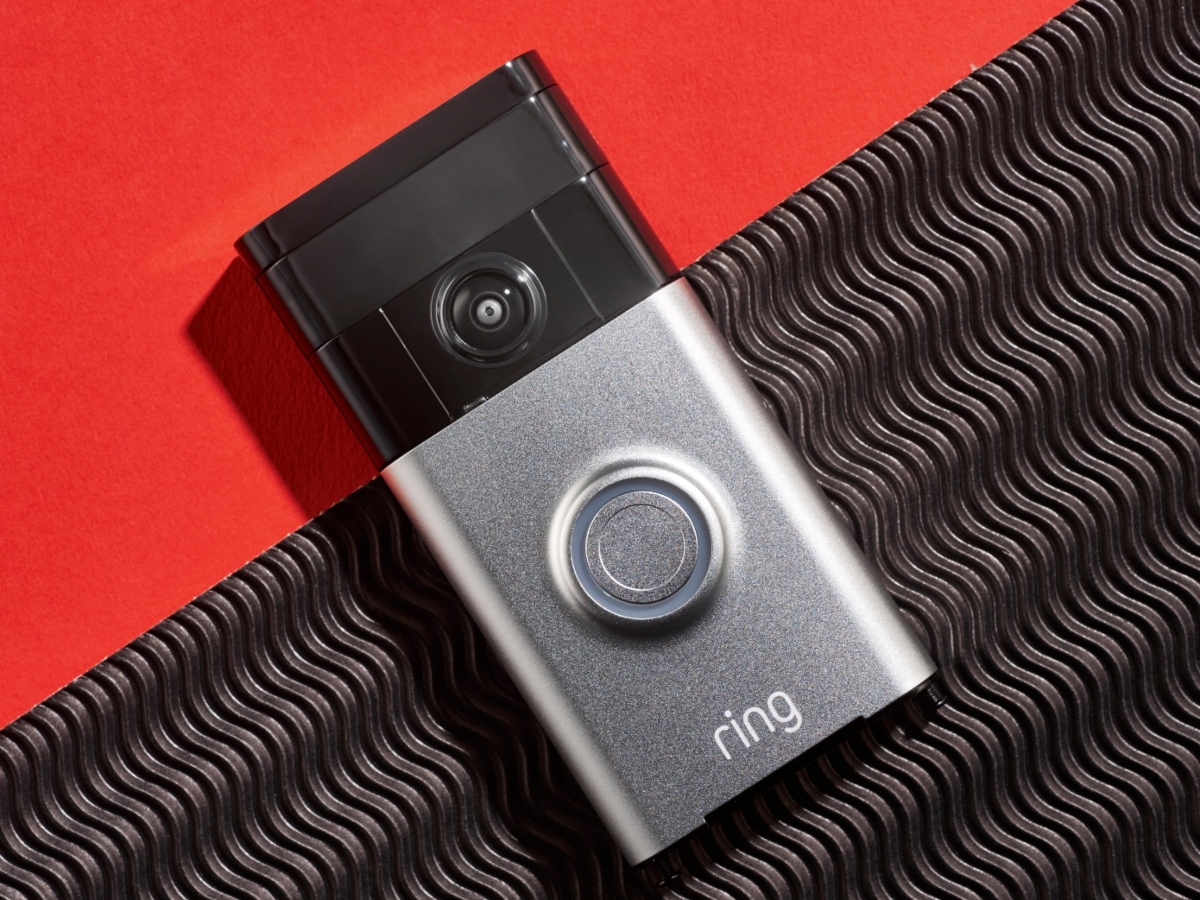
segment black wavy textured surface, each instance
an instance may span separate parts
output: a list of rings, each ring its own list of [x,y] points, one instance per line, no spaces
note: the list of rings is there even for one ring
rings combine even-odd
[[[1200,33],[1191,4],[1084,1],[694,264],[687,272],[942,666],[950,701],[921,728],[888,716],[677,852],[687,872],[669,887],[677,897],[1200,897],[1200,677],[1196,618],[1200,608]],[[0,733],[0,895],[7,897],[612,897],[648,895],[648,884],[630,872],[384,487],[373,482]]]

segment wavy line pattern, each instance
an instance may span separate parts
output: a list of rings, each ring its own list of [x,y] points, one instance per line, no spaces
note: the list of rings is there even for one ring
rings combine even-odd
[[[0,895],[7,897],[457,897],[624,896],[619,854],[381,481],[363,488],[0,732]]]
[[[948,702],[928,720],[891,713],[669,855],[676,877],[661,889],[674,897],[1200,897],[1200,657],[1200,30],[1192,3],[1084,0],[693,265],[687,273],[943,668]],[[637,897],[657,892],[647,875],[630,872],[386,490],[377,481],[356,493],[0,733],[0,895],[7,897]]]

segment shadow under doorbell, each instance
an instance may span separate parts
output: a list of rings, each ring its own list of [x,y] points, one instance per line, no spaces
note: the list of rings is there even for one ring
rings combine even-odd
[[[538,57],[530,54],[512,60],[266,219],[238,241],[237,249],[292,331],[631,863],[643,863],[706,823],[705,819],[836,732],[925,687],[937,671],[684,278],[676,277]]]

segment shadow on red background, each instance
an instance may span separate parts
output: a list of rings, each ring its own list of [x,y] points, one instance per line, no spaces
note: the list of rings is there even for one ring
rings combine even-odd
[[[234,258],[188,324],[187,333],[240,412],[275,469],[305,514],[313,517],[377,474],[347,422],[245,266]]]

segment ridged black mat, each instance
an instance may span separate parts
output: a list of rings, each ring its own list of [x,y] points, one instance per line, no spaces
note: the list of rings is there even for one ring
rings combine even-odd
[[[1191,3],[1085,0],[692,266],[687,272],[942,666],[950,701],[921,729],[885,719],[680,852],[687,871],[670,889],[683,897],[1200,897],[1200,318],[1200,32]],[[384,488],[374,482],[337,506],[0,733],[0,895],[7,897],[618,897],[650,891],[624,867],[604,830]]]

